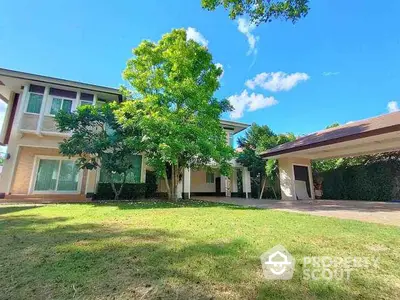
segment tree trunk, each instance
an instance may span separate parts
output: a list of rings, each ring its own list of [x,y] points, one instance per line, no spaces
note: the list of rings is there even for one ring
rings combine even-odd
[[[175,167],[173,164],[171,167],[171,196],[170,200],[176,201],[176,187],[175,180],[176,182],[175,173]]]
[[[167,174],[166,169],[164,173],[164,178],[166,186],[168,197],[169,201],[172,197],[171,190],[169,183]]]
[[[126,181],[126,175],[127,177],[126,171],[123,176],[123,180],[116,196],[117,198],[118,199],[121,193],[123,188]]]
[[[262,198],[265,187],[266,183],[267,180],[265,176],[262,180],[262,188],[260,194],[259,199],[263,199]]]
[[[119,193],[117,191],[115,185],[115,184],[112,180],[110,181],[112,189],[114,193],[114,200],[118,200]]]

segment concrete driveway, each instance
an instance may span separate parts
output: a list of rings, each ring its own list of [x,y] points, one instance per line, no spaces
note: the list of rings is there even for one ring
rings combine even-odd
[[[375,202],[369,201],[357,201],[335,200],[317,200],[309,201],[305,200],[297,201],[268,200],[264,199],[250,199],[223,197],[194,197],[200,200],[239,205],[264,209],[274,209],[278,210],[322,216],[334,217],[344,219],[352,219],[367,222],[380,223],[380,224],[400,226],[400,203]]]

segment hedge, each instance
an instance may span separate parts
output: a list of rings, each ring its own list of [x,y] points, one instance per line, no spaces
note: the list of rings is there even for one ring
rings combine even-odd
[[[147,183],[125,183],[120,195],[119,196],[119,200],[130,200],[141,199],[145,198],[147,187]],[[97,189],[95,200],[113,200],[115,196],[110,183],[99,183]],[[117,191],[121,184],[115,184]]]
[[[363,165],[343,167],[318,174],[323,178],[323,199],[350,200],[360,200],[383,201],[388,201],[400,199],[399,185],[400,171],[400,162],[385,161],[383,162],[376,162],[369,165]]]

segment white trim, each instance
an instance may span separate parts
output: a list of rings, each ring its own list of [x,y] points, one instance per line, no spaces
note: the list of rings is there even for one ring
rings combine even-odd
[[[300,200],[302,199],[297,199],[295,184],[295,175],[294,166],[300,166],[307,167],[307,173],[309,178],[310,192],[311,196],[310,197],[311,199],[315,199],[313,189],[313,182],[312,178],[310,174],[312,174],[311,171],[311,166],[309,165],[297,163],[292,163],[292,183],[294,195],[293,196],[294,199],[292,200]]]
[[[94,93],[93,96],[93,106],[96,106],[98,97],[97,98],[97,93]]]
[[[81,169],[79,170],[78,177],[78,181],[77,190],[75,191],[60,191],[56,190],[52,191],[35,191],[34,188],[35,185],[37,180],[37,173],[40,159],[43,159],[56,160],[60,161],[59,164],[57,176],[56,189],[59,181],[59,177],[61,169],[61,161],[66,160],[72,161],[75,162],[76,158],[71,158],[60,156],[35,155],[34,162],[33,175],[31,176],[31,180],[29,188],[29,194],[80,194],[81,192],[83,173]]]
[[[81,91],[79,90],[78,89],[76,96],[75,102],[72,102],[71,108],[71,112],[76,111],[77,107],[80,106]]]
[[[37,126],[36,131],[39,136],[43,125],[43,123],[45,110],[49,94],[49,93],[50,88],[46,84],[43,96],[43,98],[40,112],[39,117],[37,122]]]
[[[26,147],[36,148],[51,149],[60,149],[56,146],[45,146],[45,147],[40,145],[34,144],[20,144],[17,146]]]

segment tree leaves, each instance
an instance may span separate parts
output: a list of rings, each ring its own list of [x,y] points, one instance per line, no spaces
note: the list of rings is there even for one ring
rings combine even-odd
[[[239,16],[248,15],[252,23],[257,24],[271,22],[272,20],[281,19],[295,23],[300,19],[307,15],[309,10],[309,0],[201,0],[202,8],[212,11],[221,6],[229,11],[229,16],[231,19],[235,19]]]

